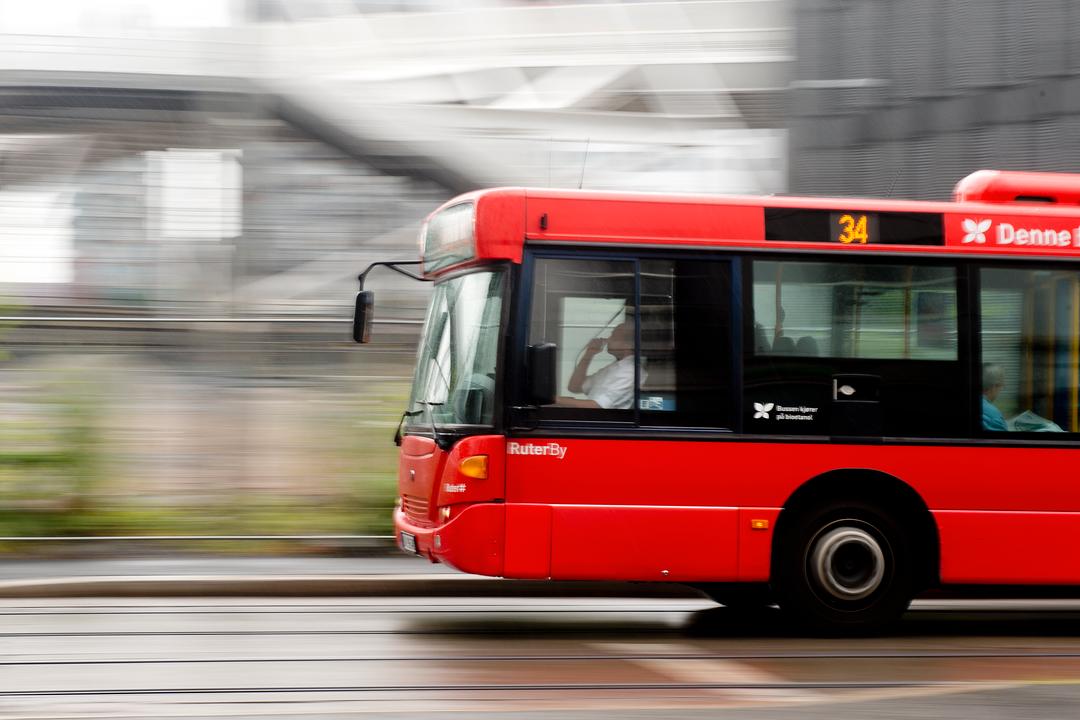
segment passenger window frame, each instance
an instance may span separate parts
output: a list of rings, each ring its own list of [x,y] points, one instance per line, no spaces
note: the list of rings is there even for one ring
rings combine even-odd
[[[638,295],[638,272],[637,255],[624,252],[577,252],[566,249],[531,250],[527,247],[523,260],[522,287],[518,322],[515,327],[519,342],[521,357],[525,357],[531,340],[533,307],[536,289],[536,273],[539,263],[548,260],[555,260],[579,262],[630,262],[634,278],[634,302],[636,307]],[[634,399],[629,409],[570,408],[554,405],[536,406],[526,403],[518,404],[514,425],[521,426],[535,425],[540,427],[557,426],[587,428],[600,426],[632,428],[638,425],[638,377],[635,369],[635,388]],[[528,398],[527,375],[522,371],[516,384],[518,398]],[[635,365],[639,358],[640,348],[639,325],[635,317]],[[565,389],[560,381],[557,394],[563,394]]]
[[[740,413],[738,385],[742,353],[738,328],[738,311],[741,295],[739,280],[740,264],[733,253],[673,252],[646,250],[642,252],[608,251],[570,246],[564,248],[532,247],[527,246],[523,258],[523,266],[514,331],[518,357],[525,358],[530,340],[536,273],[539,262],[546,260],[632,262],[634,277],[635,336],[635,377],[633,406],[627,410],[608,410],[585,408],[558,408],[554,406],[535,407],[523,400],[528,397],[527,374],[518,362],[518,379],[513,384],[516,397],[522,401],[514,406],[510,425],[518,432],[544,428],[579,429],[585,431],[607,428],[616,431],[699,431],[715,433],[733,433]],[[702,260],[725,265],[729,282],[726,288],[728,351],[726,387],[727,403],[731,409],[725,425],[699,426],[660,422],[667,411],[643,411],[640,406],[641,388],[640,364],[642,351],[640,310],[642,263],[654,260],[680,262]]]
[[[1063,427],[1061,432],[1022,430],[997,431],[984,429],[982,422],[983,368],[987,355],[984,340],[983,283],[985,271],[1013,271],[1019,273],[1047,272],[1051,275],[1069,273],[1080,287],[1080,266],[1074,262],[1054,262],[1041,258],[1026,260],[1021,258],[981,259],[969,261],[972,304],[974,312],[971,331],[973,346],[971,373],[973,429],[972,437],[1000,444],[1012,443],[1045,445],[1074,444],[1080,441],[1080,425],[1076,431]],[[1075,335],[1068,340],[1073,345],[1080,343],[1080,324],[1074,327]],[[1076,369],[1075,390],[1080,394],[1080,368]],[[1026,329],[1023,319],[1020,326],[1021,337]],[[1073,412],[1080,415],[1080,405],[1074,405]],[[1050,303],[1054,303],[1055,299],[1051,290]],[[1048,417],[1051,422],[1056,422],[1055,417]]]
[[[773,438],[830,438],[835,442],[879,442],[883,439],[918,442],[955,441],[971,437],[975,419],[970,411],[975,391],[971,384],[961,382],[968,377],[972,346],[972,301],[964,259],[955,257],[913,256],[890,253],[783,253],[746,253],[743,257],[743,312],[741,328],[744,340],[740,428],[745,435]],[[952,359],[835,357],[825,354],[809,356],[756,353],[755,349],[754,262],[786,262],[949,267],[955,271],[956,335],[956,357]],[[880,427],[868,425],[853,432],[838,425],[832,381],[845,376],[864,381],[877,379],[881,387]],[[911,384],[919,386],[949,378],[957,385],[942,395],[950,401],[942,403],[949,416],[933,417],[929,426],[919,427],[918,415],[932,404],[920,408],[898,389],[912,378],[925,381]],[[820,416],[811,422],[763,423],[750,416],[755,403],[800,404],[792,398],[804,398],[807,407],[816,407]]]

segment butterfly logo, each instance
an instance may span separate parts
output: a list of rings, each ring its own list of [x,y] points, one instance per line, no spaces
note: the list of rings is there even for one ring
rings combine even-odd
[[[975,243],[982,244],[986,242],[985,232],[990,228],[992,222],[989,218],[977,221],[970,219],[964,219],[961,224],[965,234],[962,240],[963,244]]]
[[[753,403],[755,412],[753,418],[756,419],[769,419],[770,415],[768,414],[774,409],[774,403],[757,403]]]

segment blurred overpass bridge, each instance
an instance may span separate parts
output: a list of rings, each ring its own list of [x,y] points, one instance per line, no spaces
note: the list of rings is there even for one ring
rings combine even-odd
[[[115,32],[109,35],[59,36],[0,34],[0,83],[4,107],[23,112],[24,124],[5,112],[6,134],[32,134],[39,115],[131,119],[238,108],[247,98],[328,143],[388,171],[420,174],[455,192],[495,184],[579,184],[584,163],[586,186],[703,191],[782,190],[784,99],[792,57],[790,8],[783,0],[712,0],[708,1],[526,7],[489,7],[447,12],[383,13],[283,22],[246,22],[225,28]],[[10,185],[44,165],[32,161],[43,149],[51,156],[57,142],[79,145],[69,137],[8,139],[3,150]]]
[[[355,269],[373,258],[413,253],[412,236],[417,220],[445,197],[481,186],[524,185],[688,192],[782,192],[786,187],[785,97],[793,60],[791,3],[784,0],[703,0],[699,1],[528,6],[514,5],[423,12],[357,13],[289,20],[239,17],[229,26],[206,28],[144,28],[51,35],[0,32],[0,190],[48,186],[70,207],[79,262],[74,279],[85,286],[123,286],[123,296],[173,302],[197,295],[221,312],[275,303],[322,312],[350,297]],[[232,157],[243,169],[235,205],[197,193],[176,200],[173,151],[210,149],[221,157],[179,156],[204,175],[225,176]],[[416,307],[415,291],[387,278]]]

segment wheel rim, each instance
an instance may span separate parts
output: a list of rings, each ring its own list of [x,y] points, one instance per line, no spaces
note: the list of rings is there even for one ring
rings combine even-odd
[[[886,558],[880,542],[874,535],[862,528],[845,525],[828,530],[819,536],[812,546],[809,568],[817,585],[837,600],[852,601],[866,598],[880,588],[885,576]]]

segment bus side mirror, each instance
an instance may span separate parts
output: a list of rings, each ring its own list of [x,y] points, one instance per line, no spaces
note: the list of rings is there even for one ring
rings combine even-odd
[[[556,356],[557,346],[553,343],[541,343],[543,344],[528,346],[527,362],[531,402],[541,406],[554,404],[557,392],[556,371]]]
[[[356,297],[353,324],[353,340],[358,343],[368,343],[370,339],[373,312],[374,308],[374,291],[359,291]]]

